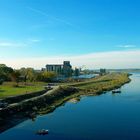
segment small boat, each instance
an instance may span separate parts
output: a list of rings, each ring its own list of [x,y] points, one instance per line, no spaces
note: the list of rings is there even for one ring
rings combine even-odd
[[[35,133],[38,135],[45,135],[49,133],[49,131],[45,129],[40,129],[42,130],[39,130]]]
[[[112,93],[121,93],[121,90],[113,90]]]

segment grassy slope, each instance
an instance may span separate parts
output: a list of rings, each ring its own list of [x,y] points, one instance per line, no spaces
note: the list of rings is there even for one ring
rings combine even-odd
[[[4,98],[6,97],[13,96],[17,95],[24,94],[37,91],[40,91],[44,89],[43,86],[46,84],[44,83],[40,83],[42,82],[35,83],[28,85],[24,86],[26,85],[21,84],[19,85],[21,86],[17,87],[12,86],[15,84],[11,82],[7,82],[2,85],[0,85],[0,98]]]
[[[76,87],[82,90],[91,90],[89,91],[93,92],[97,90],[101,91],[100,90],[104,91],[112,89],[113,86],[113,88],[116,87],[116,88],[121,86],[122,84],[126,84],[125,83],[130,81],[130,79],[129,79],[127,74],[125,73],[113,73],[109,74],[99,77],[88,80],[84,82],[82,82],[70,84],[68,85]]]

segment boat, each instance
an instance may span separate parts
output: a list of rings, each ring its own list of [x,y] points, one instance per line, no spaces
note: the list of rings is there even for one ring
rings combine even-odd
[[[121,90],[113,90],[112,93],[121,93]]]
[[[49,133],[49,131],[45,129],[40,129],[42,130],[39,130],[35,133],[38,135],[45,135]]]

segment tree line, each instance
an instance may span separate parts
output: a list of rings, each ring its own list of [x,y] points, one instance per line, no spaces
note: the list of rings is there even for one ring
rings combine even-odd
[[[49,82],[53,81],[57,76],[56,73],[52,72],[42,71],[38,71],[32,68],[23,68],[16,70],[18,69],[14,69],[5,65],[6,64],[0,64],[0,84],[4,84],[2,83],[6,81],[11,81],[15,82],[18,87],[18,83],[20,82],[24,82],[25,86],[27,83],[28,82],[34,82],[38,81]]]

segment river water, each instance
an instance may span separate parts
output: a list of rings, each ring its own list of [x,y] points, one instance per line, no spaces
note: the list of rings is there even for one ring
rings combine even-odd
[[[35,121],[29,120],[25,121],[14,127],[0,134],[0,140],[26,140],[24,139],[33,140],[140,140],[140,73],[136,73],[131,76],[132,82],[122,87],[122,94],[115,93],[117,94],[113,94],[110,92],[106,93],[99,96],[94,96],[82,97],[80,101],[76,103],[68,102],[64,105],[58,108],[52,113],[37,117]],[[35,134],[36,130],[43,129],[49,129],[49,135],[39,136]]]

